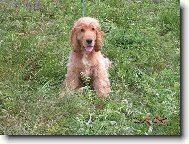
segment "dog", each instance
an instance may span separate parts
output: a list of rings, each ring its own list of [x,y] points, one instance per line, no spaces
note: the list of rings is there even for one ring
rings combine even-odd
[[[91,88],[95,91],[98,96],[108,96],[111,90],[110,87],[110,82],[108,76],[108,70],[111,66],[111,61],[107,58],[106,58],[102,55],[101,50],[103,46],[103,42],[104,32],[102,31],[101,30],[99,22],[95,19],[90,17],[82,17],[75,22],[71,32],[71,44],[72,50],[68,61],[67,70],[67,74],[65,75],[65,79],[63,83],[63,89],[68,88],[70,90],[77,90],[81,89],[84,85],[84,84],[81,78],[81,73],[86,75],[86,76],[90,78],[90,82]],[[65,93],[63,91],[60,93]]]

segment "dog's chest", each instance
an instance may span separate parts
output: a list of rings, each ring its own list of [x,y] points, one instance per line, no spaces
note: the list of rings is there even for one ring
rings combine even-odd
[[[85,67],[89,66],[89,63],[87,55],[84,55],[82,59],[82,62]]]
[[[90,67],[91,65],[89,61],[88,56],[87,54],[84,54],[82,58],[82,63],[84,66],[85,67]]]
[[[82,58],[82,63],[84,67],[84,68],[83,72],[88,76],[92,75],[91,74],[91,66],[90,62],[88,58],[88,55],[84,54]]]

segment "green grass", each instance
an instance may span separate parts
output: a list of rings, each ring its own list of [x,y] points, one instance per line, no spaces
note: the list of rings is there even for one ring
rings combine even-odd
[[[100,98],[93,92],[87,89],[84,94],[69,92],[63,97],[59,96],[60,88],[66,72],[66,66],[69,53],[71,49],[69,44],[70,30],[75,20],[81,16],[80,0],[74,0],[70,1],[64,0],[44,0],[38,1],[22,0],[14,2],[10,0],[4,0],[0,2],[0,134],[13,135],[123,135],[180,135],[180,20],[179,1],[166,0],[121,0],[118,2],[111,0],[85,0],[85,15],[97,18],[101,22],[102,29],[105,33],[105,45],[102,52],[113,61],[113,66],[110,71],[111,87],[112,91],[108,98]],[[142,119],[150,117],[150,123],[134,123],[134,117]],[[169,119],[164,123],[152,123],[155,117]]]

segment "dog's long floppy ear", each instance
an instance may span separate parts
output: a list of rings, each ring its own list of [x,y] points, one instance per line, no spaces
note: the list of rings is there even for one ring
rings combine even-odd
[[[75,52],[79,52],[80,51],[80,47],[79,43],[77,39],[76,28],[72,28],[71,35],[71,39],[70,37],[71,42],[71,46],[73,51]]]
[[[94,48],[95,52],[99,52],[97,51],[101,50],[102,46],[103,46],[103,42],[104,32],[99,29],[101,28],[97,28],[96,33],[96,42]]]

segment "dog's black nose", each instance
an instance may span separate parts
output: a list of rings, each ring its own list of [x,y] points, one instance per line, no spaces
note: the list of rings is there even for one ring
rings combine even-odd
[[[91,44],[92,43],[92,39],[88,39],[85,41],[89,44]]]

